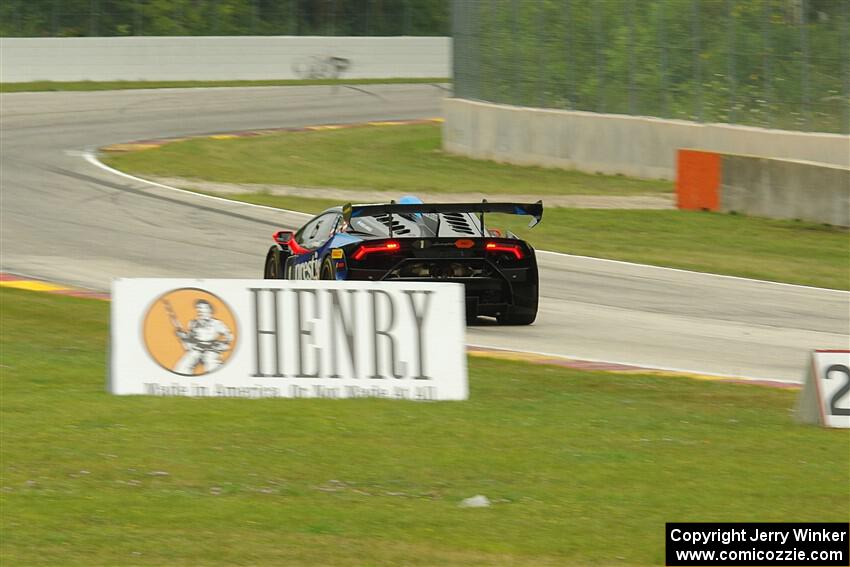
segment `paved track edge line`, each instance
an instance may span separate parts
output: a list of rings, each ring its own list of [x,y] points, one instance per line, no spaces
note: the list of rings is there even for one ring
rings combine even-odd
[[[164,189],[215,201],[258,208],[271,211],[288,213],[303,216],[308,218],[314,216],[307,213],[291,210],[233,200],[191,191],[170,186],[131,175],[106,165],[97,158],[96,153],[90,150],[85,150],[82,154],[83,159],[92,165],[110,173],[138,182]]]
[[[471,343],[466,343],[467,347],[508,355],[513,354],[522,354],[551,359],[558,359],[566,361],[584,362],[622,366],[622,369],[586,369],[592,371],[600,371],[616,373],[632,373],[655,374],[662,373],[695,379],[725,381],[733,381],[747,383],[767,383],[784,387],[801,387],[801,383],[796,381],[762,377],[724,374],[670,367],[646,366],[641,363],[595,359],[577,355],[548,353],[537,351],[520,351],[512,349]]]

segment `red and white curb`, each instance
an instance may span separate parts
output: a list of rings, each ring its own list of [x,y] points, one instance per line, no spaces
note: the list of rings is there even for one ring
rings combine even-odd
[[[100,148],[100,151],[111,153],[124,152],[130,152],[156,148],[170,143],[198,139],[227,140],[248,137],[254,137],[286,132],[298,132],[321,131],[361,128],[376,126],[396,126],[441,123],[445,120],[439,117],[435,118],[375,121],[359,123],[351,123],[316,125],[297,127],[286,127],[240,131],[192,136],[143,140],[109,145]]]
[[[45,292],[53,294],[108,301],[111,298],[109,293],[76,288],[61,284],[54,283],[14,274],[0,272],[0,287],[21,289],[31,291]]]

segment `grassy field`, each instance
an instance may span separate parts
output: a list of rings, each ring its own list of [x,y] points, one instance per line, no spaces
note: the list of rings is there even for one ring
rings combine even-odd
[[[673,183],[612,176],[595,175],[552,168],[522,167],[449,155],[441,151],[441,126],[436,124],[370,127],[312,132],[288,132],[263,136],[222,140],[203,138],[168,144],[156,149],[110,156],[104,161],[114,167],[139,174],[173,176],[223,182],[292,185],[296,186],[434,192],[442,193],[481,192],[488,194],[575,195],[624,195],[670,193]]]
[[[470,360],[471,399],[467,402],[420,403],[379,400],[256,400],[114,397],[104,393],[108,308],[107,303],[6,289],[0,290],[2,310],[2,503],[0,561],[5,565],[651,565],[663,564],[664,521],[849,521],[848,508],[836,504],[850,500],[848,432],[794,424],[791,415],[795,391],[671,378],[595,373],[474,358]],[[462,509],[459,501],[480,493],[494,501],[488,509]]]
[[[451,79],[441,78],[424,78],[420,79],[315,79],[293,80],[244,80],[222,81],[80,81],[70,82],[42,81],[10,83],[0,83],[0,92],[7,93],[18,92],[65,91],[87,91],[176,88],[227,87],[280,86],[333,85],[403,84],[418,83],[448,83]]]
[[[508,228],[529,241],[537,248],[587,256],[607,258],[654,265],[835,289],[850,290],[850,241],[847,230],[813,223],[758,218],[704,212],[636,210],[590,210],[563,208],[547,208],[541,225],[529,230],[523,218],[504,215],[488,215],[487,226]],[[331,200],[274,196],[258,193],[254,194],[219,196],[280,208],[314,213],[341,204]]]

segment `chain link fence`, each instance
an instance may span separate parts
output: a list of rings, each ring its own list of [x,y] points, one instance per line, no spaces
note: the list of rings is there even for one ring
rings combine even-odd
[[[449,32],[449,0],[124,0],[1,0],[0,5],[0,36],[9,37],[146,36],[217,36],[264,35],[370,36],[447,36]]]
[[[850,134],[850,0],[452,0],[455,97],[526,106],[636,115],[809,131]]]

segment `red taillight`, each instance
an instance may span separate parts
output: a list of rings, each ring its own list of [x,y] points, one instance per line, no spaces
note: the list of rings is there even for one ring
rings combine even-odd
[[[387,241],[374,244],[364,244],[360,246],[352,256],[353,259],[358,261],[368,254],[376,252],[394,252],[400,249],[399,243],[395,241]]]
[[[473,240],[469,239],[459,239],[455,241],[455,247],[459,249],[468,249],[474,247],[475,244]]]
[[[506,252],[514,254],[515,258],[518,260],[522,259],[524,256],[523,252],[520,246],[515,244],[507,244],[495,242],[487,242],[485,247],[488,252]]]

